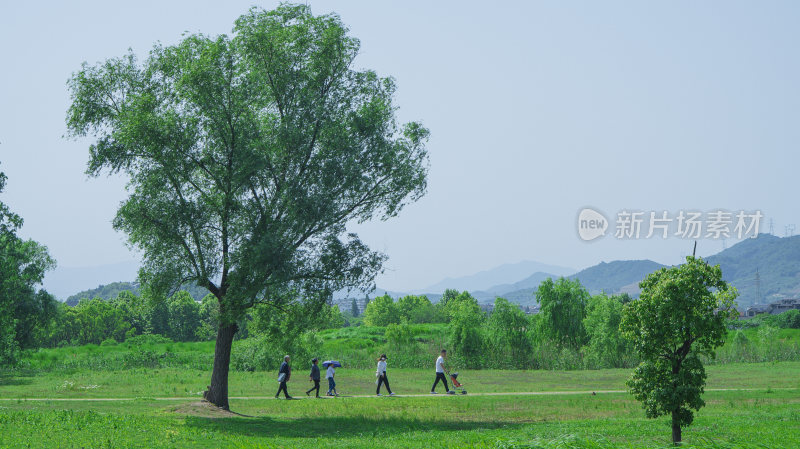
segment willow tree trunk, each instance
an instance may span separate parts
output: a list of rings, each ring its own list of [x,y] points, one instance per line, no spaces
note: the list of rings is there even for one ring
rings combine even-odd
[[[239,330],[236,323],[229,325],[220,324],[215,346],[215,354],[211,382],[207,390],[203,395],[205,400],[225,410],[229,410],[228,393],[228,377],[232,344],[235,333]]]
[[[672,437],[673,445],[681,445],[681,430],[678,411],[672,411]]]

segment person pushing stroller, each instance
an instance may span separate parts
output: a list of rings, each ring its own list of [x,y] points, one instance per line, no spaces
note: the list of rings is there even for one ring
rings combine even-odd
[[[443,382],[447,394],[455,394],[455,392],[450,390],[447,381],[445,374],[445,359],[447,354],[446,350],[442,349],[440,355],[437,359],[435,365],[436,374],[436,378],[434,382],[431,390],[431,394],[437,394],[435,389],[440,380]]]

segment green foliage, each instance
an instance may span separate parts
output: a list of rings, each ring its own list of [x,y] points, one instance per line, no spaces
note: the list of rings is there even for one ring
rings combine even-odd
[[[168,330],[166,335],[170,338],[176,341],[192,341],[196,338],[198,329],[200,325],[200,306],[186,291],[179,291],[170,297],[167,302],[168,322]]]
[[[247,310],[262,302],[279,307],[301,301],[322,305],[329,302],[333,292],[347,287],[370,288],[385,259],[346,230],[347,222],[391,218],[426,192],[428,130],[418,123],[399,124],[395,116],[394,80],[351,67],[360,46],[336,14],[314,16],[308,6],[284,4],[269,12],[255,7],[236,21],[232,36],[187,35],[173,46],[156,45],[141,64],[132,53],[92,66],[85,65],[68,80],[72,102],[66,118],[70,136],[94,136],[87,172],[91,176],[122,171],[127,176],[129,197],[122,203],[113,222],[144,255],[140,281],[161,294],[187,281],[208,289],[219,301],[220,336],[209,396],[216,405],[227,407],[227,365],[232,341]]]
[[[15,323],[10,307],[6,307],[6,304],[0,303],[0,367],[6,367],[13,366],[17,363],[19,352],[19,346],[15,338]]]
[[[46,292],[35,288],[42,283],[45,272],[54,267],[55,263],[48,253],[46,248],[31,240],[24,240],[18,237],[16,233],[23,225],[22,218],[10,211],[4,203],[0,202],[0,366],[15,365],[19,349],[34,347],[37,343],[38,329],[48,326],[56,310],[56,300]],[[5,188],[6,175],[0,172],[0,193]]]
[[[370,326],[386,326],[390,324],[399,324],[401,321],[401,316],[397,306],[392,297],[387,294],[376,298],[370,301],[365,310],[363,315],[365,325]]]
[[[728,326],[731,329],[746,329],[757,328],[763,325],[771,326],[783,329],[800,329],[800,310],[793,309],[777,314],[760,314],[750,318],[742,319],[733,319],[729,321]]]
[[[527,367],[533,350],[533,346],[529,333],[531,329],[531,324],[524,312],[516,305],[502,298],[497,298],[486,327],[490,349],[486,355],[504,362],[508,366],[520,368]]]
[[[337,305],[331,305],[328,310],[322,309],[326,312],[325,314],[323,327],[330,329],[334,329],[344,327],[345,323],[345,318],[340,309]]]
[[[202,298],[200,306],[200,319],[201,323],[196,332],[196,336],[198,340],[205,341],[215,340],[219,326],[219,304],[216,298],[213,295],[209,294]]]
[[[129,282],[114,282],[106,285],[101,285],[94,289],[85,290],[68,297],[65,302],[68,305],[72,306],[77,305],[81,299],[88,299],[99,298],[109,300],[118,297],[124,293],[128,293],[138,297],[139,292],[139,288],[138,284]]]
[[[471,307],[474,306],[479,307],[477,300],[469,292],[465,291],[459,293],[456,290],[448,289],[443,296],[439,304],[447,320],[451,320],[456,312],[461,309],[461,305],[465,303]]]
[[[74,345],[82,345],[90,343],[99,344],[110,337],[118,341],[124,341],[131,326],[124,318],[122,311],[109,302],[97,298],[90,300],[82,300],[76,307],[63,306],[62,313],[57,320],[54,330],[53,338],[57,341],[64,341]]]
[[[713,356],[715,349],[723,344],[727,334],[726,323],[735,311],[736,290],[723,281],[720,266],[711,266],[699,258],[687,257],[687,262],[679,266],[661,269],[649,275],[640,285],[642,292],[639,300],[629,303],[624,310],[621,329],[633,342],[635,351],[643,359],[628,383],[636,399],[642,402],[647,417],[652,418],[664,415],[672,415],[673,442],[681,441],[681,428],[690,425],[693,420],[692,410],[699,410],[704,404],[701,397],[707,376],[699,356]]]
[[[593,296],[589,299],[586,309],[586,317],[583,322],[589,343],[584,347],[588,366],[596,368],[613,368],[630,367],[634,365],[633,347],[631,342],[620,333],[619,328],[622,319],[623,303],[624,297],[613,296],[609,297],[603,294]]]
[[[74,306],[82,299],[88,299],[99,298],[107,300],[111,300],[127,293],[137,297],[141,295],[141,289],[139,283],[135,282],[115,282],[105,285],[101,285],[94,289],[85,290],[75,294],[67,298],[66,304]],[[185,283],[179,286],[179,290],[188,292],[195,300],[200,301],[204,296],[208,294],[208,290],[193,283]]]
[[[443,293],[441,298],[438,304],[444,307],[446,307],[449,302],[454,299],[460,295],[460,291],[453,289],[446,289]]]
[[[325,304],[300,302],[290,304],[280,309],[268,304],[259,305],[252,310],[252,321],[249,325],[250,332],[255,335],[258,340],[266,345],[262,357],[262,363],[271,366],[274,362],[270,357],[277,357],[276,361],[280,362],[280,357],[286,354],[292,354],[301,349],[306,356],[314,349],[310,346],[304,346],[300,343],[303,338],[309,338],[317,331],[327,328],[333,320],[337,321],[341,319],[338,307]],[[278,356],[274,355],[283,352]]]
[[[446,308],[450,316],[450,321],[448,325],[449,340],[452,356],[469,367],[480,367],[484,348],[484,337],[482,331],[482,327],[485,322],[485,315],[474,298],[465,292],[446,303]]]
[[[400,318],[410,323],[424,323],[441,322],[436,310],[430,300],[425,296],[408,295],[398,299],[397,303],[397,307]]]
[[[416,343],[415,336],[411,327],[406,321],[400,324],[389,324],[386,328],[385,337],[391,349],[395,351],[407,351],[416,349]]]
[[[763,315],[763,322],[771,326],[784,329],[800,329],[800,310],[794,309],[792,310],[786,311],[776,315]]]
[[[563,277],[554,282],[551,277],[542,282],[536,292],[537,300],[540,304],[541,326],[541,336],[559,345],[566,346],[576,349],[583,345],[587,339],[583,321],[586,315],[586,306],[590,296],[578,280],[567,279]]]

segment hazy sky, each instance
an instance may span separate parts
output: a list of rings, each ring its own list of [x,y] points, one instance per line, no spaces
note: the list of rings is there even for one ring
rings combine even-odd
[[[764,232],[771,217],[780,236],[788,223],[798,223],[797,192],[800,127],[800,26],[800,3],[794,1],[536,2],[327,1],[310,3],[316,14],[336,11],[363,45],[355,65],[397,78],[400,119],[422,121],[431,131],[429,192],[391,221],[372,223],[355,228],[366,242],[391,256],[378,285],[395,290],[420,288],[446,277],[469,274],[504,263],[529,260],[579,268],[614,259],[647,259],[673,264],[692,249],[690,241],[677,238],[621,241],[610,235],[588,244],[577,237],[577,211],[592,206],[612,219],[619,210],[762,210]],[[123,55],[129,47],[143,57],[156,41],[175,43],[183,32],[229,33],[234,20],[251,6],[253,1],[17,2],[2,0],[0,11],[0,166],[10,179],[0,199],[25,218],[24,235],[45,244],[62,267],[89,266],[129,261],[136,258],[109,224],[126,192],[121,178],[87,179],[84,173],[90,141],[63,139],[69,96],[64,82],[83,63]],[[698,252],[703,256],[722,250],[722,241],[700,240]],[[267,9],[278,2],[260,2]]]

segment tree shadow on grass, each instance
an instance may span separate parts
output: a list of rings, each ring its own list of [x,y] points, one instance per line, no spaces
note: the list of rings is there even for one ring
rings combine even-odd
[[[364,436],[425,431],[440,431],[489,430],[501,428],[515,428],[521,426],[521,423],[498,421],[459,421],[414,419],[394,417],[378,418],[350,417],[324,417],[288,419],[280,420],[268,417],[246,418],[235,417],[227,418],[213,418],[192,416],[186,418],[186,424],[207,431],[249,436],[272,437],[315,438],[322,436],[349,436],[364,435]]]

